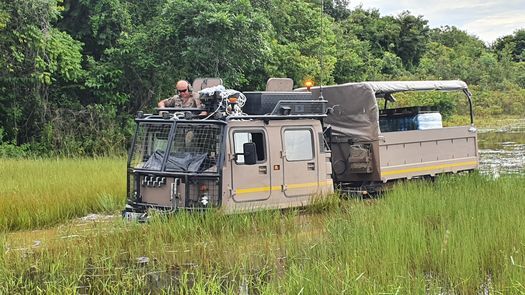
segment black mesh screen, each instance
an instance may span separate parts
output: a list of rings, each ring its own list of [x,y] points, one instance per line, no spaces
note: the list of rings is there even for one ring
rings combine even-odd
[[[133,146],[132,155],[130,163],[131,167],[152,170],[160,170],[161,168],[163,158],[167,148],[169,132],[172,125],[171,123],[166,124],[162,123],[140,123],[135,139],[135,145]]]
[[[205,208],[216,207],[220,205],[220,191],[219,178],[191,177],[188,180],[187,188],[186,201],[183,207],[190,208]]]
[[[135,174],[133,173],[128,173],[128,199],[130,200],[137,201],[136,198],[136,191]]]
[[[221,140],[221,127],[217,125],[205,124],[201,124],[177,123],[176,130],[172,145],[166,165],[166,171],[189,172],[217,172],[217,158],[219,155]]]

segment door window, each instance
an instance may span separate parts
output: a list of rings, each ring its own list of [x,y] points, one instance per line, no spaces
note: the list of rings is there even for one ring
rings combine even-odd
[[[287,161],[300,161],[309,160],[313,159],[313,143],[312,132],[307,129],[294,129],[290,130],[284,130],[284,145],[286,156]]]
[[[234,147],[234,154],[240,154],[244,152],[243,147],[243,143],[251,143],[249,142],[255,143],[256,147],[257,157],[257,163],[264,162],[266,159],[265,154],[266,156],[265,149],[265,142],[264,133],[260,131],[243,131],[239,132],[235,132],[233,135]],[[236,160],[236,164],[244,164],[244,155],[238,155]]]

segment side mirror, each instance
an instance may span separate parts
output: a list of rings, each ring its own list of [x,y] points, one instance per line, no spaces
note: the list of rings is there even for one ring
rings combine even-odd
[[[244,164],[248,165],[252,165],[256,164],[257,159],[256,144],[252,142],[248,142],[250,143],[244,143],[243,146],[244,154],[243,152],[244,158]]]

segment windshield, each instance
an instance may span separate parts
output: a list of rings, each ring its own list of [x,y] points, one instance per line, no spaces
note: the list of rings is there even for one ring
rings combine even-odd
[[[193,172],[217,172],[217,158],[219,154],[221,142],[221,125],[180,123],[176,125],[175,134],[169,155],[166,165],[166,171]]]
[[[165,152],[167,148],[169,134],[172,124],[154,123],[140,123],[135,136],[135,144],[133,149],[130,163],[131,167],[152,170],[161,170],[162,156]]]
[[[172,123],[167,124],[163,123],[149,123],[141,122],[137,131],[130,161],[131,167],[138,169],[144,169],[160,171],[162,166],[165,155],[170,155],[166,161],[165,170],[172,172],[217,172],[217,160],[221,145],[221,126],[211,124],[177,123],[175,126],[173,141],[171,145],[171,149],[168,153],[168,140]]]

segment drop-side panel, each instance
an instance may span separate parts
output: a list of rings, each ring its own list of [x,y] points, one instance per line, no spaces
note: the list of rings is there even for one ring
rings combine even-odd
[[[468,126],[463,126],[459,127],[451,127],[435,129],[394,132],[383,133],[380,138],[381,181],[386,181],[394,179],[407,178],[428,175],[434,175],[447,172],[454,172],[474,169],[478,167],[477,133],[474,129]]]

